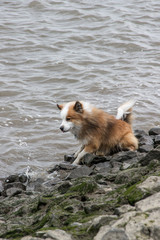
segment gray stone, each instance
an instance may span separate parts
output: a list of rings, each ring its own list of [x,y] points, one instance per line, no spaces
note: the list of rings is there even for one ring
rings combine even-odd
[[[142,190],[144,193],[144,191],[149,192],[160,191],[160,176],[151,176],[149,177],[143,182],[138,185],[138,188]]]
[[[145,167],[140,167],[142,168],[133,168],[125,170],[118,172],[117,177],[116,175],[115,183],[120,184],[124,183],[128,183],[129,185],[129,183],[133,184],[141,180],[142,176],[143,176],[147,174],[149,170]]]
[[[153,139],[149,136],[144,136],[140,138],[139,141],[139,146],[144,145],[153,145]]]
[[[22,193],[22,189],[18,188],[16,188],[12,187],[14,188],[10,188],[6,190],[6,196],[11,196],[9,197],[17,195],[21,193]]]
[[[92,166],[93,164],[97,164],[97,163],[109,161],[111,158],[111,156],[100,156],[92,154],[86,154],[83,158],[82,163],[88,166]]]
[[[135,158],[137,158],[137,152],[135,151],[122,151],[118,153],[113,155],[112,160],[113,161],[122,162]]]
[[[153,149],[153,145],[143,145],[139,147],[138,151],[144,153],[142,152],[146,153],[149,152]]]
[[[145,154],[147,155],[143,157],[140,161],[140,163],[144,166],[149,164],[149,162],[155,159],[156,159],[160,161],[160,146],[157,147],[149,152],[150,153]]]
[[[57,164],[52,167],[51,167],[46,171],[51,174],[52,173],[55,171],[64,170],[72,170],[78,167],[75,165],[73,165],[69,163],[62,162],[62,163]]]
[[[155,138],[155,144],[159,145],[160,143],[160,135],[157,135]]]
[[[150,196],[151,197],[147,197],[147,198],[140,201],[135,204],[137,210],[140,211],[144,212],[148,211],[152,211],[158,209],[160,209],[160,192],[159,192],[155,194]]]
[[[139,139],[144,136],[149,134],[147,133],[143,130],[135,130],[134,133],[135,136]]]
[[[111,228],[107,226],[103,226],[98,233],[94,238],[94,240],[129,240],[129,239],[124,230],[125,229],[117,228]]]
[[[137,212],[137,214],[128,220],[128,221],[125,225],[125,229],[126,233],[129,237],[129,239],[134,240],[138,240],[136,239],[143,240],[159,240],[160,238],[158,238],[159,236],[160,231],[158,230],[160,225],[160,211],[154,210],[156,211],[148,212],[144,212],[146,213],[141,212]]]
[[[50,230],[46,231],[45,236],[48,237],[49,237],[55,240],[72,240],[72,239],[71,235],[65,232],[64,230],[57,229],[55,230]]]
[[[85,176],[89,176],[93,171],[92,169],[86,166],[79,166],[79,167],[71,171],[71,174],[70,172],[66,179],[72,179],[81,177]]]
[[[72,185],[72,183],[68,181],[65,181],[65,182],[61,184],[58,188],[58,191],[62,194],[66,193]]]
[[[153,127],[155,128],[151,128],[149,131],[149,135],[159,135],[160,133],[160,127]]]
[[[100,227],[104,225],[107,225],[111,222],[117,219],[117,216],[115,215],[102,215],[100,216],[99,216],[94,219],[93,220],[91,225],[90,226],[87,231],[89,232],[92,231],[90,232],[97,230],[99,230]]]
[[[40,238],[30,236],[26,236],[20,239],[23,240],[43,240]]]
[[[64,161],[68,162],[73,163],[75,159],[74,156],[74,154],[70,154],[72,155],[64,155]]]
[[[4,184],[4,190],[6,190],[10,188],[18,188],[25,191],[26,190],[26,186],[20,182],[12,182],[14,183],[10,183]]]
[[[135,207],[134,207],[130,205],[123,205],[120,207],[115,209],[115,214],[119,216],[123,214],[127,213],[131,211],[135,211]]]

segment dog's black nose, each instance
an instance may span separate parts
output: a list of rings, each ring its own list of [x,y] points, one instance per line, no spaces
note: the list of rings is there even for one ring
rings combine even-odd
[[[64,127],[62,126],[60,126],[60,129],[63,133],[64,131]]]

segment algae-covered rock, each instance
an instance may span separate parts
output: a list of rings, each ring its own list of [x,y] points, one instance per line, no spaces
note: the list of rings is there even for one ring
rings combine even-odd
[[[142,177],[146,175],[149,171],[148,168],[144,167],[139,167],[141,168],[133,168],[121,171],[120,170],[115,179],[115,183],[120,184],[124,183],[129,184],[133,184],[141,180]]]

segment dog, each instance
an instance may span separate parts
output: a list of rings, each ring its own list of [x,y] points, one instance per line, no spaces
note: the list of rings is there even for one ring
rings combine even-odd
[[[84,156],[88,153],[92,153],[98,155],[107,155],[114,152],[116,150],[126,150],[135,151],[138,147],[138,140],[134,135],[132,129],[132,108],[136,102],[134,100],[130,100],[122,105],[118,108],[116,117],[105,112],[104,111],[93,106],[89,102],[79,101],[70,102],[65,104],[57,105],[58,108],[61,112],[62,123],[60,126],[61,132],[66,132],[70,131],[81,143],[81,147],[74,155],[75,160],[74,160],[73,164],[79,164]]]

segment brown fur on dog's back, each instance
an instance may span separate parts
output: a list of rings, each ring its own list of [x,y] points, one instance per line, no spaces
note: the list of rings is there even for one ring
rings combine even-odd
[[[89,153],[90,152],[97,152],[97,151],[104,154],[108,154],[116,149],[136,150],[138,147],[138,141],[133,134],[131,126],[126,122],[121,120],[117,120],[114,116],[110,115],[99,109],[93,108],[91,112],[83,112],[85,113],[79,115],[79,124],[82,124],[82,128],[79,134],[78,139],[84,141],[82,140],[86,139]],[[76,117],[76,123],[78,120],[76,115]]]

